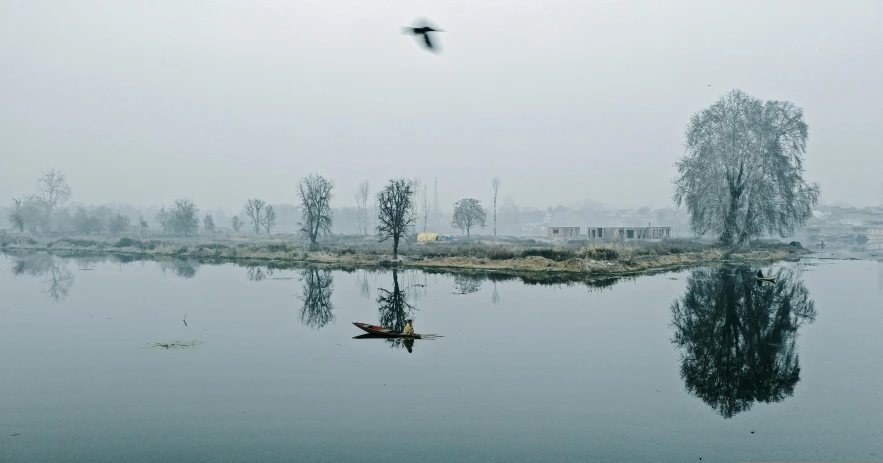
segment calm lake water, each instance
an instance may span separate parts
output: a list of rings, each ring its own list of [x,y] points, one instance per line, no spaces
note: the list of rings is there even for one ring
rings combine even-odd
[[[259,461],[476,461],[717,462],[756,461],[883,461],[883,262],[812,259],[761,267],[778,282],[759,286],[753,276],[757,268],[696,269],[615,282],[599,287],[576,284],[557,286],[410,271],[353,272],[198,264],[193,262],[122,262],[115,258],[63,259],[43,254],[0,255],[0,462]],[[355,321],[398,327],[413,315],[416,332],[443,336],[404,344],[381,339],[359,339]],[[194,348],[167,349],[150,346],[171,341],[200,341]]]

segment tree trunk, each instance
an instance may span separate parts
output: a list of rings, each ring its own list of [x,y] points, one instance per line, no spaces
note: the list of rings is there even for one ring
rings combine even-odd
[[[397,235],[393,237],[393,245],[394,259],[392,260],[397,260],[398,252],[398,250],[399,236]]]
[[[724,226],[724,230],[720,238],[721,244],[725,246],[733,246],[736,237],[735,234],[738,227],[736,222],[739,204],[741,197],[742,188],[731,188],[731,196],[729,209],[725,218]]]

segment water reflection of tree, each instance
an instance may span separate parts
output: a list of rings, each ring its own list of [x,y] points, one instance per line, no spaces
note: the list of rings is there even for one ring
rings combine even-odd
[[[370,286],[368,278],[369,272],[365,270],[360,270],[357,279],[357,283],[359,286],[360,295],[364,298],[370,298]]]
[[[247,269],[247,275],[249,280],[256,282],[262,281],[270,277],[274,274],[274,270],[268,267],[254,266],[249,266]]]
[[[321,270],[317,268],[308,268],[301,271],[301,280],[303,281],[302,296],[299,297],[303,302],[300,314],[300,320],[304,325],[318,329],[323,327],[334,319],[333,311],[335,306],[330,302],[333,289],[333,278],[330,270]]]
[[[68,266],[66,261],[46,253],[33,253],[15,257],[12,269],[13,274],[17,276],[23,275],[37,277],[43,277],[43,291],[53,303],[58,303],[67,297],[74,281],[74,277]]]
[[[476,275],[460,274],[454,276],[454,282],[455,294],[468,294],[476,292],[481,289],[484,277]]]
[[[163,273],[170,272],[174,273],[175,275],[186,279],[193,278],[198,270],[199,264],[193,261],[184,259],[171,259],[173,260],[160,261],[159,266]]]
[[[817,312],[804,284],[794,277],[792,270],[782,268],[773,274],[776,283],[759,285],[754,272],[747,268],[701,269],[693,271],[687,280],[687,291],[681,299],[674,301],[671,308],[675,333],[672,341],[681,351],[681,375],[687,391],[701,399],[727,419],[749,408],[756,402],[778,402],[792,395],[800,373],[799,360],[796,350],[797,329],[805,322],[813,322]]]
[[[493,284],[492,302],[493,304],[497,304],[499,302],[500,298],[497,287],[496,281],[494,281]]]
[[[392,291],[382,288],[378,288],[379,294],[377,300],[379,308],[379,320],[380,326],[394,330],[399,332],[403,331],[408,319],[412,318],[413,313],[416,309],[408,302],[406,292],[400,288],[398,277],[398,270],[392,269],[393,281]],[[404,346],[401,339],[388,339],[387,341],[395,347],[399,347]]]

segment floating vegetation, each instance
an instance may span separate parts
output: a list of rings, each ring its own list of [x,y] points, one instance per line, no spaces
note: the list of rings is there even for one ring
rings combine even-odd
[[[168,349],[188,348],[192,348],[204,343],[200,341],[179,341],[174,341],[155,343],[150,344],[149,347]]]

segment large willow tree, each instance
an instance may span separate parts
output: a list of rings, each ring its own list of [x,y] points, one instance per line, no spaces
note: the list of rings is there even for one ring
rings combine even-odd
[[[709,107],[692,117],[686,131],[686,153],[677,164],[679,176],[676,180],[675,203],[688,206],[692,231],[700,235],[713,234],[723,245],[736,247],[746,244],[751,238],[767,234],[790,235],[811,216],[812,208],[818,201],[819,187],[803,180],[803,161],[808,133],[802,110],[787,101],[762,101],[735,89]]]

